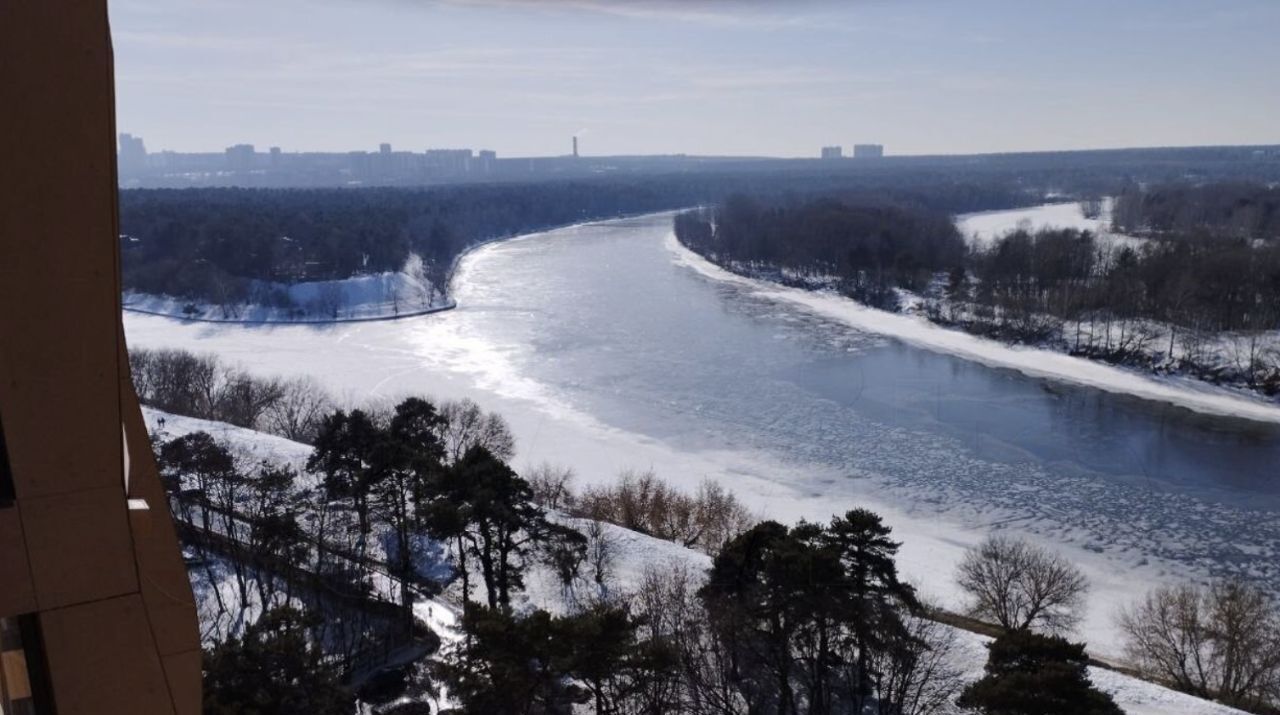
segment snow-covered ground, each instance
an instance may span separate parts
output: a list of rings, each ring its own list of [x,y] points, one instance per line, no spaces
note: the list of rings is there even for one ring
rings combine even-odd
[[[167,441],[197,431],[207,432],[219,442],[234,445],[236,454],[242,457],[245,462],[250,464],[263,461],[292,466],[301,475],[307,458],[311,451],[310,446],[273,435],[236,426],[227,423],[198,419],[165,412],[144,406],[142,410],[148,433]]]
[[[1094,233],[1100,247],[1118,249],[1127,246],[1136,249],[1144,243],[1144,239],[1111,232],[1110,212],[1112,199],[1102,201],[1102,211],[1098,218],[1089,218],[1085,216],[1080,202],[1049,203],[1021,209],[990,211],[958,215],[955,220],[958,229],[975,248],[986,248],[995,240],[1018,229],[1033,231],[1048,228],[1071,228]]]
[[[166,296],[127,292],[123,296],[125,310],[213,322],[322,322],[372,320],[416,315],[452,307],[454,303],[441,293],[424,275],[420,261],[412,257],[404,270],[357,276],[341,280],[313,281],[289,284],[255,281],[250,286],[251,301],[224,305],[197,302]]]
[[[611,543],[613,556],[607,584],[612,596],[633,592],[649,570],[683,566],[692,573],[703,573],[711,564],[706,554],[606,523],[605,538]],[[241,454],[260,460],[278,461],[300,467],[310,450],[308,446],[277,437],[221,423],[189,418],[147,409],[145,413],[149,430],[161,430],[168,439],[196,431],[206,431]],[[1239,711],[1193,697],[1107,669],[1092,667],[1089,672],[1096,686],[1112,695],[1125,712],[1135,715],[1225,715]],[[544,609],[561,614],[573,608],[573,597],[568,595],[553,572],[546,566],[535,566],[527,576],[527,589],[516,599],[519,607]],[[414,606],[417,616],[440,635],[446,647],[459,639],[457,605],[443,598],[426,599]],[[957,629],[956,661],[971,680],[980,677],[986,659],[985,644],[991,639]],[[203,615],[216,618],[215,588],[231,603],[238,597],[229,576],[223,572],[221,581],[211,585],[202,571],[193,576]],[[218,624],[221,629],[237,631],[242,624]],[[424,558],[433,563],[438,559],[438,551],[424,554]],[[584,526],[583,520],[560,518],[564,522]],[[256,604],[247,612],[250,619],[260,610]],[[225,568],[215,564],[215,578]],[[907,571],[905,552],[899,563]]]

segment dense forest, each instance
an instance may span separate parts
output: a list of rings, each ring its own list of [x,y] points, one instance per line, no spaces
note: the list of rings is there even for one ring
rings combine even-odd
[[[681,214],[675,222],[678,237],[686,246],[733,270],[810,287],[832,288],[872,306],[897,310],[903,289],[922,296],[924,314],[936,322],[1011,341],[1051,344],[1072,353],[1236,383],[1272,395],[1280,393],[1280,346],[1274,336],[1280,328],[1280,240],[1263,237],[1275,218],[1269,202],[1276,191],[1242,183],[1224,186],[1172,187],[1121,195],[1115,211],[1138,216],[1150,238],[1136,243],[1073,229],[1017,230],[984,246],[967,246],[947,217],[899,201],[861,196],[786,203],[735,197],[710,210]],[[1195,208],[1182,212],[1162,209],[1169,196],[1187,196]]]
[[[249,300],[253,280],[281,283],[348,278],[360,274],[402,270],[411,252],[421,257],[429,280],[441,287],[456,255],[479,241],[583,220],[679,207],[686,200],[680,192],[663,192],[658,184],[638,185],[622,184],[594,185],[589,191],[576,184],[448,187],[426,190],[367,189],[355,190],[257,190],[233,189],[139,190],[121,192],[121,243],[124,287],[128,290],[215,302]]]
[[[948,214],[880,196],[859,195],[843,199],[824,199],[801,203],[768,205],[744,196],[734,196],[715,210],[713,220],[696,213],[681,214],[675,221],[677,235],[684,244],[719,263],[762,274],[778,269],[778,278],[794,277],[806,281],[834,280],[846,294],[878,307],[896,306],[895,288],[923,289],[935,273],[950,271],[964,261],[965,244]]]
[[[1234,183],[1188,184],[1163,184],[1145,188],[1130,186],[1117,196],[1112,214],[1113,229],[1133,235],[1156,235],[1174,233],[1204,233],[1235,238],[1280,238],[1280,186],[1238,182]]]
[[[1201,233],[1181,234],[1140,246],[1108,247],[1087,231],[1047,230],[1032,234],[1019,230],[970,257],[974,280],[947,286],[946,296],[950,303],[974,307],[962,316],[947,316],[977,329],[1016,338],[1060,338],[1075,352],[1125,359],[1159,355],[1193,365],[1209,366],[1213,350],[1226,346],[1238,372],[1251,387],[1265,387],[1270,394],[1280,389],[1276,355],[1270,353],[1265,334],[1280,329],[1280,243]]]
[[[273,305],[283,300],[276,285],[402,270],[411,253],[421,257],[424,276],[441,290],[456,256],[478,242],[585,220],[718,203],[737,193],[796,203],[831,195],[870,204],[873,196],[909,212],[919,209],[956,213],[1011,208],[1035,203],[1051,192],[1087,198],[1118,194],[1117,220],[1154,231],[1193,221],[1226,221],[1274,232],[1276,189],[1253,198],[1257,210],[1232,209],[1219,194],[1205,193],[1200,214],[1170,218],[1161,207],[1186,200],[1172,189],[1135,193],[1134,185],[1162,187],[1191,174],[1221,180],[1279,172],[1272,160],[1242,162],[1236,154],[1213,149],[977,156],[964,158],[902,157],[871,165],[809,161],[723,161],[680,172],[407,188],[248,189],[242,188],[132,189],[120,191],[122,269],[125,290],[211,304]]]
[[[706,173],[636,178],[445,186],[428,188],[123,190],[120,195],[122,270],[125,290],[221,305],[244,303],[271,305],[283,301],[277,286],[304,281],[330,280],[403,269],[411,254],[421,258],[423,276],[438,288],[444,288],[455,257],[479,242],[576,222],[699,205],[720,200],[737,190],[773,196],[807,197],[833,192],[885,190],[906,203],[930,202],[942,211],[972,211],[1022,206],[1039,199],[1011,176],[984,174],[972,181],[959,181],[931,172],[902,171],[883,176],[811,170],[780,174]]]

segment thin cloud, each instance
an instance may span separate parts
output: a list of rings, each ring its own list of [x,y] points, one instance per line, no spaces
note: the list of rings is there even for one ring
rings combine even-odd
[[[726,27],[763,28],[793,28],[818,26],[812,15],[801,13],[781,14],[768,9],[776,6],[765,2],[714,0],[685,0],[681,2],[661,0],[499,0],[436,0],[437,4],[471,7],[496,7],[546,11],[593,13],[627,19],[695,24]],[[792,2],[792,6],[807,7],[809,2]]]

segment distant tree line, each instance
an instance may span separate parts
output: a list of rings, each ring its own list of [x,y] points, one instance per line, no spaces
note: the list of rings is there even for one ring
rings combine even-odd
[[[456,256],[479,242],[581,221],[685,207],[716,200],[735,190],[800,196],[873,184],[873,176],[789,171],[783,175],[707,174],[602,180],[554,181],[527,184],[463,185],[413,189],[381,188],[343,189],[133,189],[120,192],[122,272],[124,289],[226,306],[249,303],[289,309],[287,294],[271,285],[335,279],[402,269],[411,254],[420,257],[423,275],[441,289]],[[960,211],[1009,207],[1025,204],[1029,196],[1009,177],[997,175],[948,188],[950,208]],[[933,174],[910,171],[896,173],[885,181],[905,193],[939,183]]]
[[[1066,230],[1017,231],[970,255],[966,275],[955,274],[926,306],[931,318],[964,326],[971,331],[1019,340],[1056,342],[1074,353],[1148,365],[1159,363],[1213,379],[1233,378],[1267,394],[1280,393],[1280,356],[1267,336],[1280,328],[1280,240],[1263,241],[1195,233],[1148,241],[1139,247],[1111,245],[1088,232]]]
[[[120,192],[123,282],[125,289],[216,303],[267,302],[281,297],[251,295],[256,281],[290,283],[306,280],[327,280],[401,269],[412,252],[422,258],[427,277],[441,288],[456,255],[479,241],[590,219],[684,206],[682,192],[662,190],[660,185],[601,184],[588,187],[561,182],[535,185],[471,186],[414,190],[392,189],[329,190],[249,189],[128,190]]]
[[[726,542],[754,525],[759,519],[729,491],[715,481],[705,480],[694,494],[686,494],[657,477],[652,471],[638,473],[625,470],[612,485],[593,485],[577,491],[573,487],[574,471],[543,464],[531,470],[528,475],[535,501],[544,507],[596,522],[603,522],[713,554]]]
[[[1172,233],[1189,234],[1200,232],[1233,238],[1280,238],[1280,186],[1246,182],[1191,183],[1162,184],[1148,187],[1129,186],[1116,197],[1112,213],[1113,226],[1116,230],[1135,235],[1164,234]]]
[[[844,293],[877,307],[897,307],[895,288],[923,289],[935,273],[952,270],[964,262],[965,244],[948,213],[903,198],[871,194],[799,202],[768,202],[736,195],[709,212],[686,212],[676,217],[675,230],[682,243],[715,262],[738,270],[800,284],[830,281]]]
[[[220,422],[279,436],[309,445],[315,442],[325,417],[338,408],[338,402],[315,379],[307,377],[286,379],[251,374],[238,366],[228,365],[212,354],[198,354],[179,349],[160,349],[132,348],[129,353],[133,382],[141,403],[164,412]],[[509,458],[514,450],[514,439],[502,416],[484,410],[472,400],[464,398],[440,402],[440,437],[447,457],[454,462],[470,447],[479,444],[502,458]],[[384,404],[365,405],[365,411],[382,418],[389,409]]]

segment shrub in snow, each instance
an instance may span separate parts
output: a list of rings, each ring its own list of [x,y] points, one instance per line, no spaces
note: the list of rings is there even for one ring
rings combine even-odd
[[[1062,638],[1037,634],[1024,630],[1018,630],[999,637],[989,647],[989,658],[984,670],[984,677],[965,689],[958,701],[961,708],[991,715],[1122,715],[1122,711],[1109,696],[1094,687],[1087,673],[1088,661],[1083,644],[1071,643]]]

